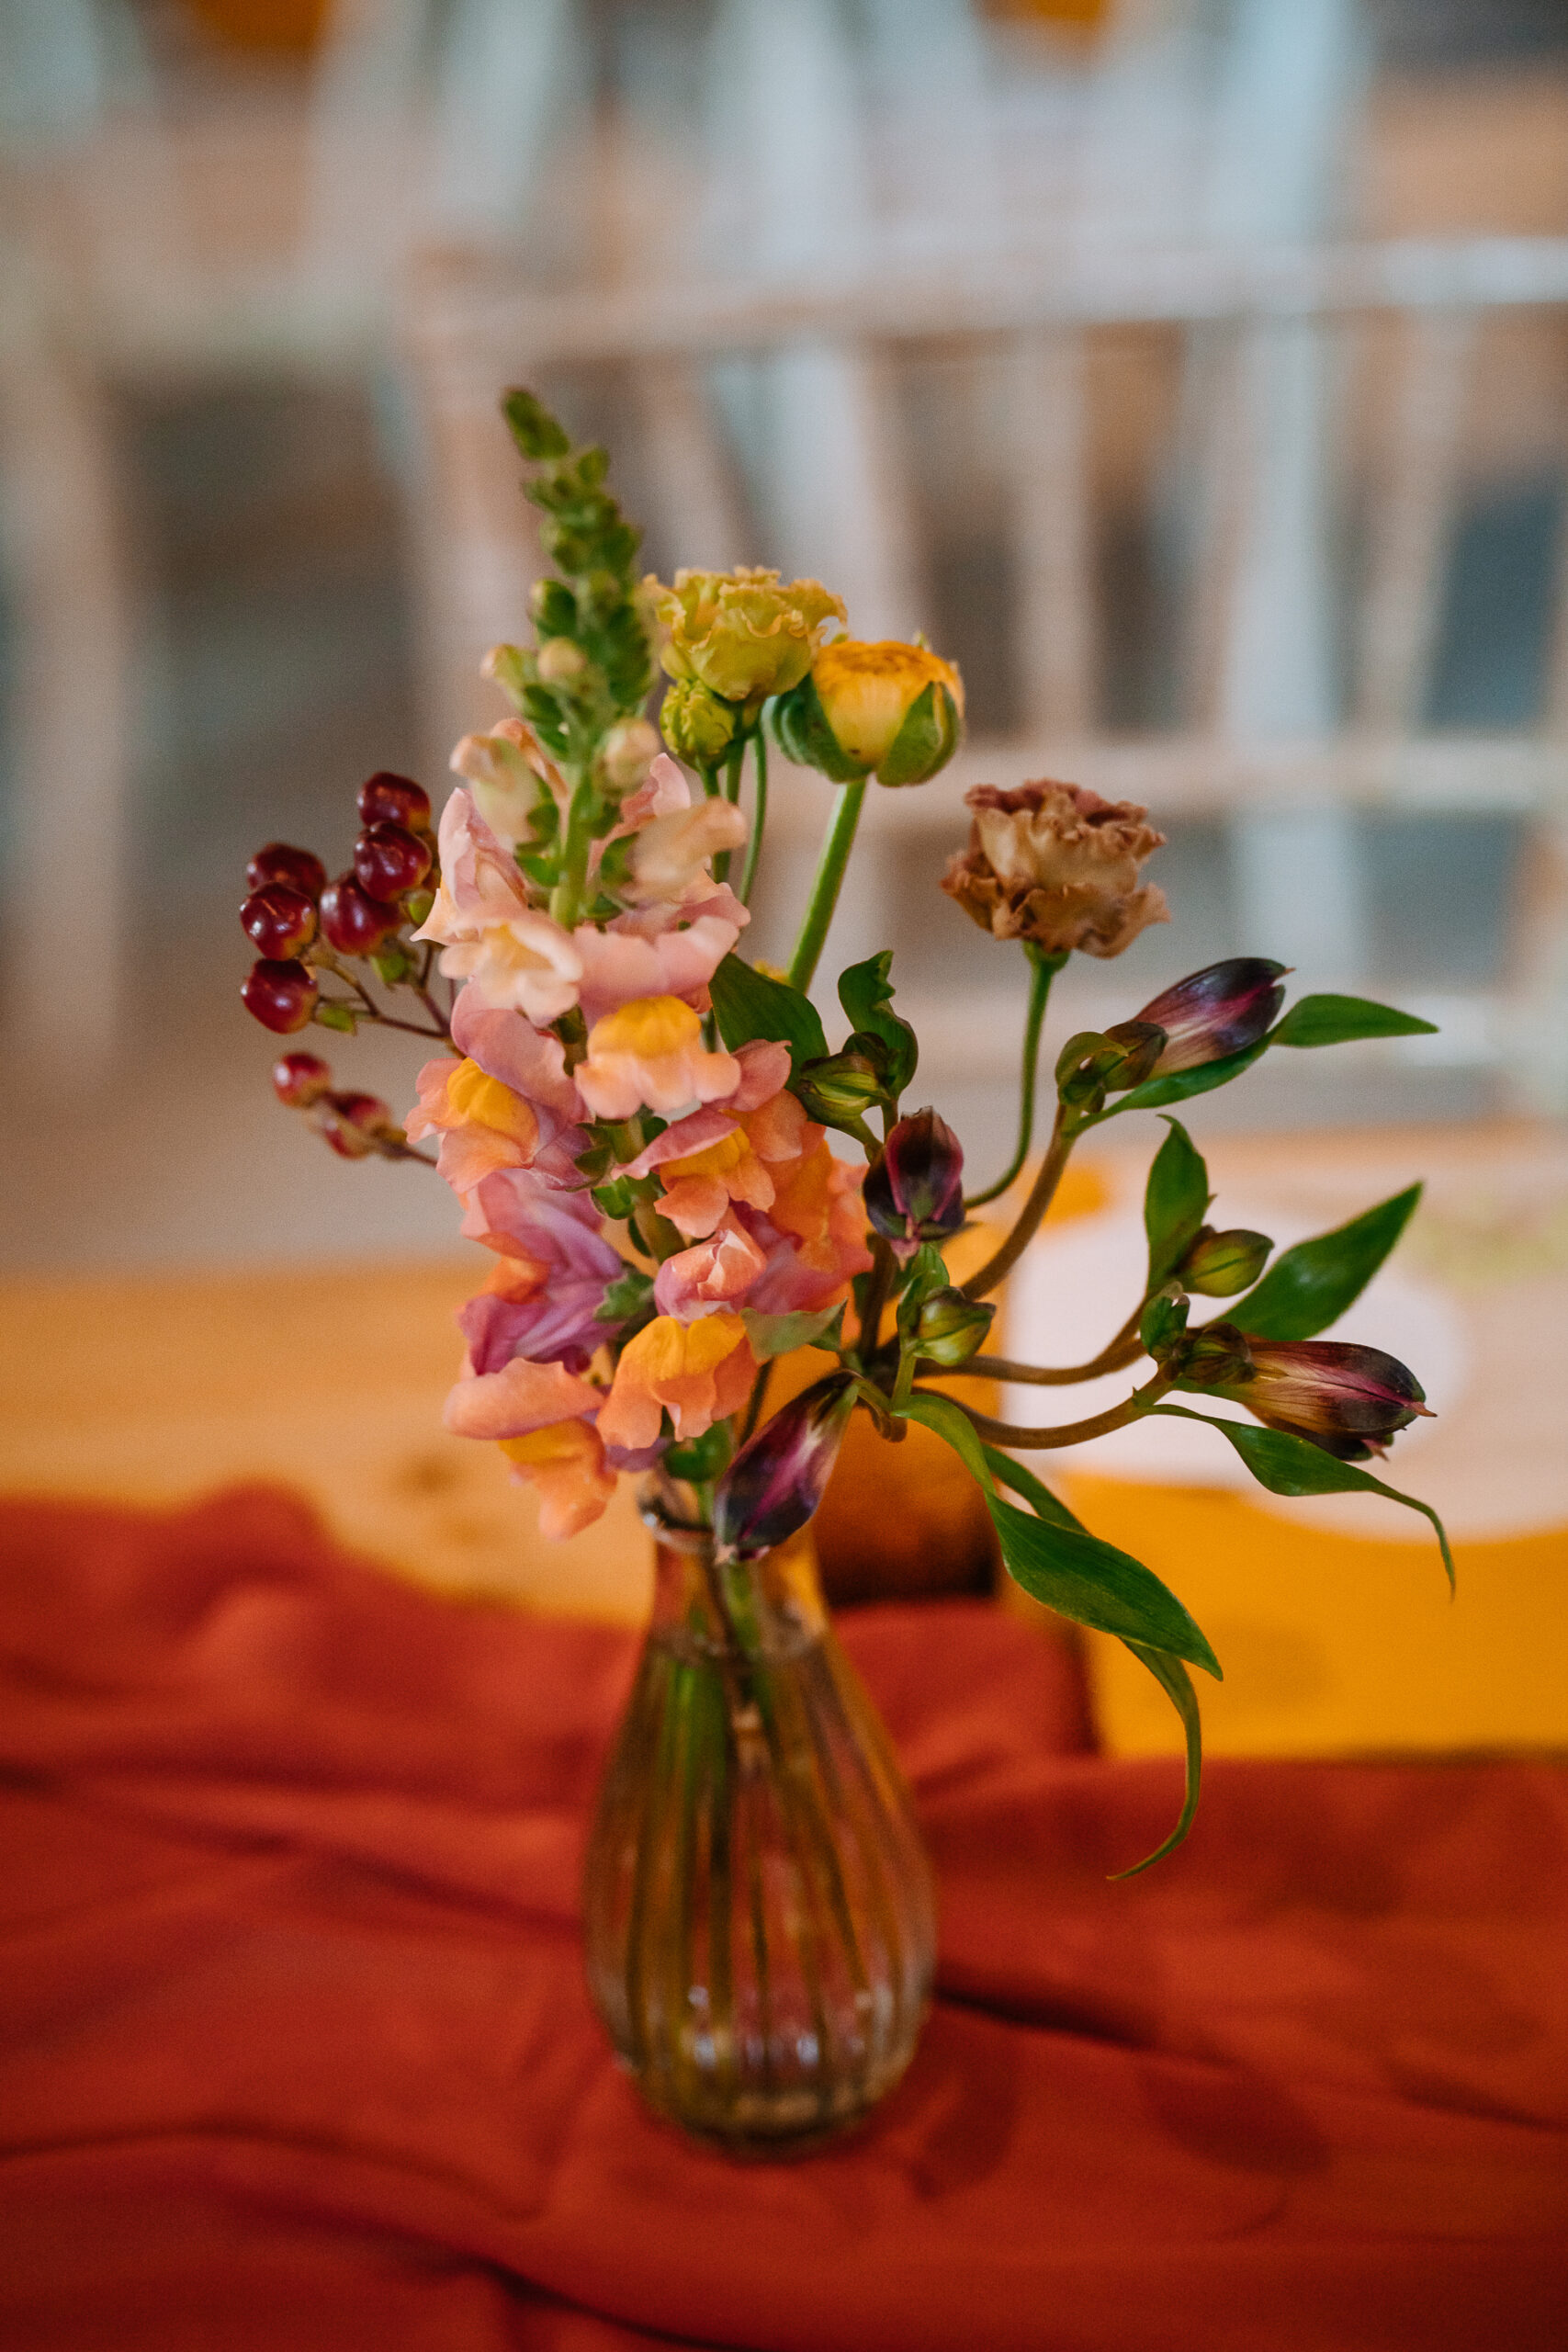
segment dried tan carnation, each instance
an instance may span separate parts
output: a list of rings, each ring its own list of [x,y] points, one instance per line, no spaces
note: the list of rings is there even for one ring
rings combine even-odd
[[[1088,788],[1043,778],[1010,790],[977,786],[964,796],[973,816],[969,845],[951,858],[941,887],[997,938],[1030,940],[1050,955],[1077,949],[1102,958],[1119,955],[1148,924],[1170,919],[1164,893],[1156,886],[1139,884],[1139,866],[1166,839],[1146,822],[1146,809],[1133,803],[1109,803]]]

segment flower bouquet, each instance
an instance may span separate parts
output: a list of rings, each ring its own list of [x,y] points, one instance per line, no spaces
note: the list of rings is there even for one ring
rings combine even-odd
[[[977,1482],[1009,1575],[1051,1610],[1122,1640],[1167,1691],[1186,1732],[1187,1800],[1154,1862],[1187,1835],[1198,1796],[1201,1728],[1190,1670],[1221,1671],[1199,1625],[1149,1569],[1089,1532],[1022,1460],[1160,1414],[1211,1421],[1264,1487],[1288,1497],[1368,1488],[1427,1514],[1452,1574],[1436,1515],[1366,1468],[1425,1406],[1414,1374],[1377,1349],[1322,1339],[1389,1254],[1419,1188],[1274,1258],[1265,1235],[1213,1227],[1205,1163],[1172,1108],[1238,1077],[1262,1056],[1429,1025],[1360,999],[1308,994],[1283,1012],[1283,967],[1247,957],[1191,974],[1111,1028],[1070,1035],[1055,1053],[1050,1134],[1005,1236],[963,1281],[942,1254],[976,1206],[1017,1192],[1032,1150],[1043,1033],[1053,978],[1074,951],[1113,957],[1167,909],[1140,869],[1162,841],[1140,808],[1050,780],[969,792],[970,831],[942,887],[993,938],[1016,944],[1027,989],[1017,1148],[1006,1171],[967,1194],[960,1141],[932,1107],[906,1110],[919,1056],[882,952],[838,977],[845,1034],[834,1044],[810,992],[869,786],[914,787],[943,768],[963,731],[960,675],[924,645],[857,643],[828,589],[758,569],[638,579],[638,538],[605,486],[607,464],[520,390],[504,401],[555,571],[534,587],[535,647],[497,646],[484,664],[515,714],[457,744],[439,828],[417,783],[379,773],[362,787],[354,867],[332,882],[310,852],[274,842],[253,860],[242,921],[261,955],[243,989],[248,1010],[275,1033],[391,1026],[433,1043],[409,1116],[338,1085],[318,1055],[285,1053],[273,1083],[341,1155],[416,1159],[439,1169],[495,1266],[460,1316],[467,1357],[445,1410],[450,1430],[495,1442],[538,1495],[542,1531],[570,1536],[600,1515],[622,1474],[638,1476],[659,1555],[655,1615],[590,1843],[584,1909],[591,1984],[616,2046],[656,2109],[734,2150],[800,2146],[856,2119],[908,2064],[930,1990],[933,1942],[930,1879],[895,1758],[823,1616],[808,1534],[850,1416],[863,1410],[889,1440],[922,1423]],[[1043,1368],[985,1351],[1000,1284],[1041,1225],[1076,1143],[1109,1120],[1142,1109],[1168,1114],[1145,1189],[1146,1264],[1129,1272],[1130,1308],[1091,1362]],[[770,743],[838,788],[787,970],[748,961],[740,950],[766,829]],[[1047,1390],[1126,1370],[1125,1398],[1095,1417],[1026,1427],[991,1419],[939,1385],[958,1367]],[[774,1366],[810,1349],[822,1370],[770,1414]],[[660,664],[667,676],[658,733],[645,714]],[[1207,1398],[1234,1399],[1250,1419],[1205,1415]]]

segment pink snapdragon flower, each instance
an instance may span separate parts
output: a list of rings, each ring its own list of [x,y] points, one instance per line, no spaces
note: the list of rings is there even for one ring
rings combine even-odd
[[[718,1310],[739,1306],[766,1268],[766,1258],[753,1238],[732,1221],[707,1238],[667,1259],[659,1269],[654,1286],[654,1302],[660,1313],[687,1324]]]
[[[508,851],[476,809],[470,794],[460,788],[451,794],[441,817],[439,836],[442,878],[430,915],[412,937],[442,944],[441,969],[447,978],[467,979],[480,1003],[492,1008],[514,1010],[540,1026],[554,1021],[576,1003],[584,964],[577,944],[547,914],[530,904],[525,881]]]
[[[625,1271],[624,1262],[602,1233],[600,1216],[585,1194],[535,1189],[515,1205],[517,1211],[506,1238],[506,1253],[479,1293],[467,1303],[458,1317],[473,1370],[481,1375],[496,1372],[513,1357],[560,1361],[575,1371],[584,1371],[597,1349],[614,1336],[619,1326],[599,1317],[606,1288]]]

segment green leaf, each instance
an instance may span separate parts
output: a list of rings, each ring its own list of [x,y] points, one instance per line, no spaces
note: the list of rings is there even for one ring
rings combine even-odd
[[[1129,1110],[1158,1108],[1223,1086],[1249,1069],[1271,1043],[1271,1033],[1233,1054],[1194,1069],[1148,1080],[1100,1113],[1092,1124]]]
[[[1187,1838],[1199,1801],[1201,1761],[1201,1726],[1197,1697],[1182,1660],[1147,1644],[1127,1639],[1123,1645],[1156,1679],[1174,1704],[1184,1729],[1186,1781],[1183,1806],[1174,1829],[1159,1847],[1141,1861],[1112,1875],[1117,1881],[1137,1875],[1161,1860]]]
[[[919,1058],[918,1042],[911,1025],[890,1011],[894,992],[889,977],[893,951],[885,950],[841,973],[838,984],[839,1000],[853,1031],[873,1033],[888,1049],[887,1086],[895,1099],[912,1082]]]
[[[1394,1489],[1356,1464],[1342,1461],[1299,1435],[1194,1412],[1165,1403],[1149,1408],[1154,1412],[1201,1421],[1223,1432],[1252,1475],[1268,1491],[1295,1498],[1341,1491],[1372,1491],[1418,1512],[1428,1520],[1436,1533],[1451,1591],[1455,1589],[1455,1569],[1449,1540],[1439,1517],[1431,1506]]]
[[[1082,1531],[1036,1518],[1001,1501],[988,1504],[1001,1544],[1004,1564],[1016,1582],[1046,1605],[1076,1622],[1124,1638],[1134,1638],[1189,1660],[1221,1679],[1221,1669],[1204,1635],[1177,1597],[1146,1567],[1115,1547]]]
[[[1346,1224],[1286,1250],[1251,1292],[1235,1304],[1226,1318],[1252,1336],[1270,1340],[1292,1341],[1312,1337],[1331,1326],[1359,1295],[1393,1249],[1421,1196],[1422,1187],[1418,1182]]]
[[[791,1052],[792,1070],[798,1070],[806,1062],[828,1056],[828,1046],[820,1018],[807,997],[786,982],[774,979],[750,967],[732,952],[722,960],[709,983],[712,1001],[722,1041],[730,1049],[759,1039],[786,1043]]]
[[[1155,1292],[1175,1272],[1200,1229],[1212,1197],[1204,1160],[1181,1125],[1173,1118],[1166,1121],[1169,1131],[1151,1165],[1145,1193],[1144,1216],[1149,1248],[1148,1291]]]
[[[742,1306],[740,1313],[753,1355],[760,1363],[803,1347],[818,1344],[843,1313],[842,1303],[825,1308],[773,1315]]]
[[[999,1449],[982,1446],[984,1461],[994,1480],[1020,1495],[1032,1505],[1038,1516],[1055,1524],[1087,1532],[1074,1513],[1039,1480],[1032,1472]]]
[[[897,1409],[930,1428],[951,1443],[976,1478],[1000,1541],[1005,1566],[1021,1588],[1065,1617],[1123,1638],[1138,1639],[1199,1665],[1220,1679],[1221,1669],[1205,1637],[1178,1599],[1143,1565],[1057,1513],[1049,1518],[1034,1517],[996,1498],[983,1446],[963,1410],[950,1398],[917,1394]]]
[[[1315,994],[1305,996],[1293,1004],[1270,1034],[1269,1043],[1301,1048],[1310,1048],[1359,1039],[1404,1035],[1436,1034],[1436,1024],[1374,1001],[1336,994]]]
[[[637,1267],[626,1266],[621,1274],[608,1284],[594,1319],[613,1323],[628,1322],[651,1305],[654,1277]]]

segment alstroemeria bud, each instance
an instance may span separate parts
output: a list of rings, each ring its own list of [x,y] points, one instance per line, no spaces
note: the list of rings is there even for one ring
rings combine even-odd
[[[963,1223],[963,1151],[956,1136],[932,1109],[929,1107],[897,1121],[889,1133],[882,1156],[868,1171],[863,1189],[864,1210],[873,1227],[891,1243],[896,1257],[906,1262],[922,1241],[939,1239],[959,1229]]]
[[[713,1523],[716,1544],[722,1555],[749,1558],[778,1546],[806,1525],[822,1500],[854,1402],[853,1383],[842,1374],[832,1374],[813,1385],[780,1409],[739,1453],[715,1488]]]
[[[963,735],[964,687],[957,669],[923,647],[897,641],[868,643],[843,639],[819,652],[810,673],[780,704],[774,718],[779,740],[788,757],[840,783],[874,774],[884,786],[903,786],[927,781],[950,760]]]
[[[1089,1114],[1102,1109],[1107,1093],[1128,1091],[1143,1082],[1156,1067],[1165,1044],[1165,1032],[1156,1025],[1140,1020],[1118,1023],[1103,1033],[1079,1032],[1064,1046],[1055,1067],[1059,1098],[1068,1108]]]
[[[812,1118],[834,1125],[843,1119],[858,1119],[885,1094],[882,1075],[873,1058],[864,1052],[847,1050],[806,1063],[790,1087]]]
[[[671,684],[660,709],[660,723],[666,743],[676,756],[701,765],[710,764],[723,755],[734,736],[737,718],[736,708],[695,680],[681,680]]]
[[[996,1312],[994,1305],[968,1300],[961,1290],[946,1285],[925,1299],[919,1308],[916,1325],[917,1353],[946,1369],[956,1368],[969,1360],[983,1344]]]
[[[1289,967],[1263,958],[1234,958],[1208,967],[1179,981],[1139,1011],[1137,1021],[1156,1024],[1166,1032],[1167,1042],[1153,1074],[1167,1077],[1221,1059],[1255,1043],[1273,1024],[1284,995],[1280,981]]]
[[[1220,1297],[1233,1296],[1249,1288],[1259,1275],[1273,1246],[1269,1237],[1244,1228],[1217,1231],[1206,1226],[1199,1231],[1178,1269],[1177,1278],[1190,1293]]]
[[[1234,1398],[1269,1427],[1303,1437],[1341,1459],[1357,1460],[1382,1452],[1397,1432],[1427,1410],[1421,1386],[1404,1364],[1378,1348],[1325,1340],[1272,1342],[1255,1339],[1242,1342],[1248,1359],[1247,1367],[1201,1380],[1208,1392]],[[1232,1330],[1230,1326],[1211,1325],[1208,1334]],[[1189,1385],[1185,1366],[1179,1385]]]
[[[1217,1320],[1188,1333],[1174,1344],[1165,1358],[1167,1369],[1178,1385],[1230,1395],[1235,1394],[1235,1383],[1252,1378],[1253,1360],[1249,1340],[1235,1325]],[[1185,1310],[1184,1299],[1178,1304]]]

